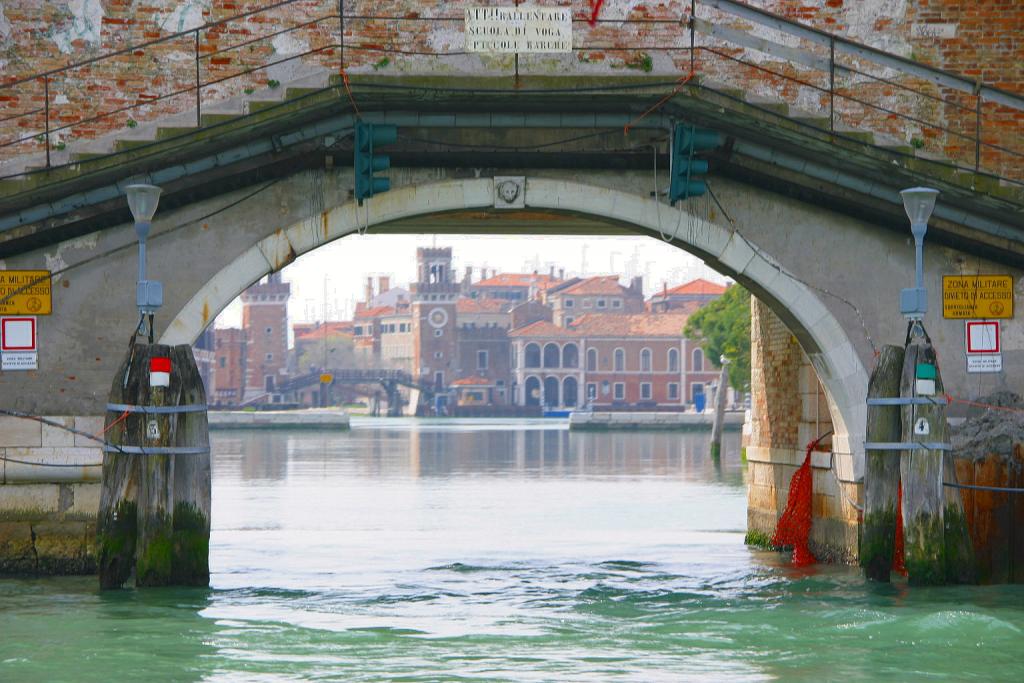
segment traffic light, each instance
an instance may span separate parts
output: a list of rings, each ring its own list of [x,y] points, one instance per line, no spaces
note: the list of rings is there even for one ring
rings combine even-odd
[[[355,128],[354,166],[355,182],[355,198],[361,203],[363,199],[388,191],[391,183],[387,177],[375,177],[375,173],[390,168],[390,159],[387,155],[375,154],[375,149],[381,146],[395,143],[397,139],[397,127],[393,125],[372,124],[357,120]]]
[[[716,148],[723,144],[722,136],[715,131],[697,128],[683,124],[676,124],[672,142],[671,167],[671,180],[669,192],[669,204],[681,199],[703,195],[708,188],[702,177],[708,170],[708,161],[695,158],[695,153]]]

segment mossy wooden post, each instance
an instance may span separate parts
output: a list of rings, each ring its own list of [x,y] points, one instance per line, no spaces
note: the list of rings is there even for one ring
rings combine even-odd
[[[903,487],[903,517],[905,548],[904,560],[910,583],[921,585],[935,585],[953,581],[970,581],[973,574],[973,555],[959,492],[949,496],[942,482],[948,477],[956,478],[952,453],[946,450],[917,448],[904,452],[901,458],[901,479]],[[949,435],[945,404],[937,402],[903,406],[902,411],[903,441],[948,445]],[[943,397],[944,390],[933,346],[926,341],[915,341],[908,346],[905,353],[901,385],[901,397],[915,397],[919,365],[934,365],[934,397]],[[915,434],[915,424],[923,420],[928,434]]]
[[[211,469],[209,447],[207,410],[189,410],[176,415],[178,421],[173,446],[200,449],[198,453],[174,455],[172,578],[173,585],[209,586],[209,550],[211,495]],[[184,407],[204,406],[208,399],[190,345],[178,345],[171,350],[172,367],[178,376],[181,388],[179,405]]]
[[[143,440],[137,443],[146,452],[136,457],[140,458],[140,480],[138,500],[136,559],[136,586],[170,586],[172,570],[172,506],[174,477],[172,456],[166,453],[154,452],[158,449],[165,449],[174,443],[177,424],[177,415],[170,413],[144,415],[145,425]],[[142,381],[138,383],[139,391],[135,404],[141,406],[160,407],[177,405],[181,386],[177,373],[172,370],[168,387],[150,386],[150,361],[154,358],[170,358],[171,346],[154,344],[140,348],[140,353],[145,356],[146,363],[141,370]]]
[[[1010,582],[1015,583],[1024,583],[1024,494],[1010,494],[1013,504],[1011,522],[1012,533],[1011,542],[1011,573]],[[1013,475],[1011,487],[1024,488],[1024,444],[1019,443],[1014,445],[1010,468]]]
[[[717,460],[721,454],[722,439],[726,399],[728,387],[728,368],[726,363],[723,363],[719,378],[715,396],[715,409],[713,419],[710,443],[711,454],[712,458]]]
[[[945,568],[942,476],[943,460],[941,451],[918,448],[901,452],[900,460],[901,480],[903,489],[902,510],[905,549],[904,560],[910,584],[936,585],[945,583]],[[904,442],[936,442],[940,440],[936,406],[931,404],[902,406],[902,432]],[[926,349],[931,347],[922,342],[915,342],[906,347],[901,382],[901,397],[916,398],[917,365],[927,362]],[[929,425],[929,436],[914,436],[915,421],[923,417]],[[936,385],[936,392],[942,391]]]
[[[100,586],[105,589],[122,587],[129,579],[135,567],[138,486],[139,482],[138,456],[120,453],[112,448],[140,443],[144,432],[144,420],[141,414],[124,414],[122,410],[108,410],[105,419],[106,430],[104,436],[108,447],[104,448],[100,503],[97,522],[97,551]],[[134,404],[143,359],[137,350],[142,347],[136,346],[128,351],[113,380],[108,404]]]
[[[888,582],[893,563],[898,489],[900,484],[900,457],[897,451],[873,449],[866,451],[864,512],[860,554],[860,560],[868,579]],[[887,345],[882,350],[868,385],[868,398],[895,398],[899,396],[904,354],[904,350],[899,346]],[[866,442],[899,442],[901,438],[901,411],[898,405],[871,405],[867,407]]]
[[[972,584],[977,583],[977,565],[975,552],[961,489],[950,486],[944,486],[944,534],[946,569],[946,580],[951,583]],[[959,483],[955,455],[952,451],[946,451],[942,454],[943,462],[943,481],[954,484]],[[943,409],[942,414],[942,442],[949,442],[948,424]],[[942,392],[941,377],[937,371],[937,391]]]

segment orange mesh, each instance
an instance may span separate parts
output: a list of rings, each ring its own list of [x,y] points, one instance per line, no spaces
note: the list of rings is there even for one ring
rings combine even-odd
[[[771,543],[776,546],[793,548],[792,562],[794,566],[803,566],[813,564],[817,561],[808,546],[808,542],[812,524],[813,477],[811,470],[811,454],[813,450],[824,437],[808,444],[804,462],[794,474],[790,483],[787,505],[778,523]]]
[[[899,485],[898,492],[898,503],[896,513],[896,528],[892,566],[892,570],[904,576],[907,576],[907,572],[904,562],[904,534],[902,518],[902,484]]]

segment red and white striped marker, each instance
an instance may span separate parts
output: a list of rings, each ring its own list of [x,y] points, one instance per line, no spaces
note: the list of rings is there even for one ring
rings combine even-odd
[[[150,387],[168,387],[169,383],[171,368],[171,362],[169,357],[153,357],[150,361]]]

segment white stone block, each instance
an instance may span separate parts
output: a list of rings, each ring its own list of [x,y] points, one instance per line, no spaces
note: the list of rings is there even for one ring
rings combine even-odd
[[[105,426],[105,418],[102,416],[78,416],[74,418],[74,426],[76,430],[103,439],[102,433]],[[80,447],[95,447],[99,445],[97,442],[79,434],[73,434],[73,445]]]
[[[4,482],[8,484],[37,483],[58,483],[100,481],[102,473],[102,453],[100,448],[66,447],[43,447],[39,448],[8,448],[5,453]]]
[[[10,513],[55,513],[59,511],[59,484],[25,484],[23,485],[6,485],[0,486],[0,513],[6,515]]]
[[[745,239],[734,233],[719,257],[720,261],[727,266],[737,272],[743,273],[748,265],[757,255]]]
[[[99,483],[81,483],[71,485],[73,494],[73,502],[71,507],[65,511],[68,514],[87,516],[94,516],[98,515],[102,485]]]
[[[41,446],[46,447],[74,446],[74,434],[66,429],[45,424],[42,424],[41,437]],[[74,428],[74,418],[70,416],[46,416],[46,419],[52,422],[56,422],[68,428]]]
[[[40,447],[42,443],[42,424],[33,420],[6,416],[0,416],[0,447]]]

